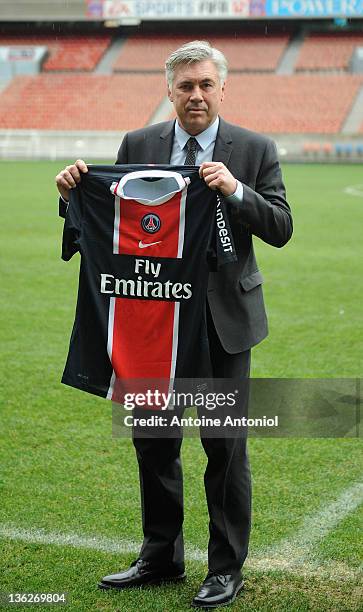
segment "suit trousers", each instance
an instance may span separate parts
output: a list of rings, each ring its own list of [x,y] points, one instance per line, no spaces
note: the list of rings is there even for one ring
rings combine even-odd
[[[204,476],[204,483],[210,521],[209,526],[208,563],[209,571],[224,574],[234,573],[240,570],[247,555],[251,520],[251,484],[246,435],[238,437],[222,438],[200,437],[207,459],[207,465]],[[182,525],[184,516],[183,501],[183,479],[180,455],[182,438],[140,438],[134,437],[133,441],[136,451],[139,468],[142,514],[142,522],[144,539],[139,556],[156,567],[173,567],[180,572],[184,571],[184,549]],[[207,305],[207,325],[213,373],[214,378],[245,378],[248,385],[250,366],[250,350],[235,354],[229,354],[222,347]]]

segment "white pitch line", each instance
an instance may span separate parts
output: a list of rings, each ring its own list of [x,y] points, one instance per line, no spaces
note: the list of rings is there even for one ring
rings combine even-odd
[[[338,499],[330,503],[313,514],[306,517],[301,526],[292,536],[273,546],[269,550],[269,554],[274,554],[279,558],[284,557],[288,559],[290,566],[292,562],[297,563],[301,560],[305,561],[306,557],[311,558],[314,545],[321,540],[345,518],[363,503],[363,483],[357,482],[342,492]]]
[[[363,184],[359,184],[355,185],[347,186],[344,190],[345,193],[352,196],[363,197]]]
[[[359,506],[363,501],[363,483],[356,483],[343,492],[337,500],[306,518],[302,525],[293,536],[277,544],[249,556],[246,563],[247,567],[258,571],[267,572],[276,570],[288,572],[300,575],[343,580],[356,580],[360,574],[360,568],[354,569],[343,563],[320,559],[315,556],[313,550],[314,545],[322,539],[338,524]],[[43,529],[22,529],[9,524],[1,524],[0,529],[0,537],[32,543],[49,544],[95,550],[107,553],[121,554],[131,552],[137,554],[140,547],[138,543],[132,540],[122,540],[116,541],[111,539],[53,532],[48,532]],[[186,545],[186,559],[201,562],[207,563],[207,554],[198,548]]]
[[[82,549],[92,549],[102,552],[120,554],[132,552],[133,553],[138,553],[140,549],[140,544],[135,541],[122,539],[117,541],[107,538],[87,536],[83,536],[72,533],[49,532],[43,529],[38,529],[34,528],[26,529],[16,527],[10,524],[0,524],[0,537],[7,539],[40,544],[63,546],[69,546]],[[201,562],[207,561],[207,554],[195,547],[186,545],[186,549],[187,557],[191,560]]]
[[[341,493],[339,498],[307,517],[303,522],[300,528],[290,537],[258,552],[255,558],[251,558],[251,567],[262,570],[270,563],[270,568],[302,575],[313,575],[332,579],[347,580],[354,580],[362,576],[362,567],[352,569],[345,563],[320,559],[314,550],[314,546],[320,541],[363,502],[363,483],[358,482],[352,485]]]
[[[7,539],[23,541],[24,542],[46,544],[46,545],[69,546],[77,548],[92,549],[107,553],[119,553],[138,552],[139,548],[135,542],[131,540],[121,540],[117,542],[111,539],[88,536],[83,536],[72,533],[66,534],[67,533],[49,532],[43,529],[38,529],[34,528],[26,529],[16,527],[9,524],[2,524],[0,527],[0,536]]]

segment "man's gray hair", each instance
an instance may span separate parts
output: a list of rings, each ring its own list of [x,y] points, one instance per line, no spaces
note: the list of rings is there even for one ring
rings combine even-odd
[[[209,42],[196,40],[185,44],[171,53],[165,64],[166,76],[169,87],[171,87],[173,81],[175,69],[182,64],[190,64],[207,60],[212,61],[216,67],[222,84],[226,79],[228,71],[228,64],[226,59],[222,52],[211,46]]]

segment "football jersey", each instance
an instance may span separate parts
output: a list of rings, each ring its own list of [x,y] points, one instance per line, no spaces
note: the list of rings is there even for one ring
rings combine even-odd
[[[79,185],[70,192],[70,200],[63,229],[62,258],[67,261],[77,252],[81,254],[77,307],[67,360],[62,379],[62,383],[117,401],[117,383],[133,379],[148,379],[172,381],[176,378],[193,378],[211,375],[205,317],[205,308],[209,268],[207,254],[217,259],[225,251],[225,263],[234,257],[227,217],[217,201],[216,193],[208,188],[194,167],[122,165],[116,166],[90,166]],[[219,235],[218,228],[223,226],[223,232]]]

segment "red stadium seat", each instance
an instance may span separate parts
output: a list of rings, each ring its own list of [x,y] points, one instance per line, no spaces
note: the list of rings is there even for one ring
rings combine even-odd
[[[147,123],[165,94],[165,83],[162,75],[123,75],[107,76],[42,74],[34,77],[16,77],[0,96],[0,128],[67,130],[114,130],[135,129]]]
[[[344,32],[338,33],[325,32],[317,33],[315,32],[308,35],[301,48],[298,60],[295,66],[295,70],[311,70],[334,69],[346,70],[349,66],[350,59],[356,46],[363,46],[363,33]]]
[[[89,71],[93,70],[105,52],[110,43],[111,39],[109,35],[100,34],[86,35],[63,35],[56,34],[53,36],[39,34],[35,35],[0,35],[0,45],[45,45],[49,51],[49,55],[42,67],[44,71],[82,70]]]
[[[309,142],[305,142],[303,146],[303,150],[304,154],[309,155],[315,155],[320,152],[320,143],[313,141]]]
[[[333,146],[331,142],[324,142],[322,145],[322,149],[324,153],[324,154],[328,156],[332,154],[333,150]]]
[[[165,95],[165,84],[163,74],[128,74],[108,76],[43,74],[35,77],[16,77],[0,96],[0,128],[79,130],[118,130],[138,128],[148,122]],[[337,75],[324,76],[312,75],[296,75],[290,76],[247,74],[242,75],[230,74],[225,101],[222,107],[222,114],[227,120],[254,130],[270,133],[339,133],[359,89],[363,84],[363,76]]]
[[[269,34],[265,36],[261,34],[242,34],[238,33],[234,36],[218,35],[193,34],[193,38],[205,39],[225,53],[228,59],[230,70],[265,71],[274,71],[289,41],[289,34]],[[114,71],[162,71],[167,56],[179,46],[191,39],[190,36],[172,35],[134,35],[127,39],[114,64]]]
[[[336,133],[340,131],[359,89],[363,84],[363,76],[339,75],[295,75],[291,76],[269,75],[239,75],[231,74],[229,78],[226,99],[222,108],[222,113],[225,118],[230,121],[254,130],[270,133]]]

